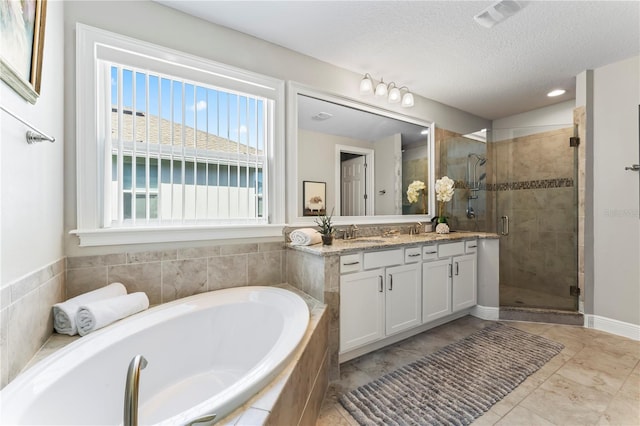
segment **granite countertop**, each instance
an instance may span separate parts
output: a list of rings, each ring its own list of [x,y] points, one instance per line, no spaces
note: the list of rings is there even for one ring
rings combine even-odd
[[[434,232],[424,233],[415,235],[403,234],[397,234],[389,236],[381,236],[363,237],[350,240],[334,239],[333,244],[329,246],[318,244],[307,246],[296,246],[289,243],[287,248],[321,256],[327,256],[359,251],[367,249],[375,249],[392,248],[400,246],[407,246],[438,242],[464,240],[477,238],[482,239],[496,239],[500,237],[494,233],[463,231],[456,231],[448,234],[438,234]]]

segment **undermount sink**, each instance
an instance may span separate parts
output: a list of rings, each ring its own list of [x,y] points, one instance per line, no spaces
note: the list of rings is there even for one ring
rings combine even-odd
[[[381,239],[361,238],[357,238],[353,239],[341,240],[345,243],[382,243],[386,241],[387,240]]]

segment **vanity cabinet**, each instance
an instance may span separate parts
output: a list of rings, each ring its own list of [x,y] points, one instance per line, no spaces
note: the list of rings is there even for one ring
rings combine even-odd
[[[422,294],[423,322],[427,323],[450,314],[452,311],[452,290],[450,273],[451,263],[450,259],[423,262],[422,267]]]
[[[340,280],[340,351],[344,352],[376,341],[388,336],[420,325],[422,316],[421,296],[421,271],[419,263],[402,265],[404,258],[403,249],[364,253],[363,271],[359,272],[342,274]],[[341,266],[345,264],[355,262],[355,256],[350,258],[341,257]]]
[[[423,257],[426,261],[422,264],[422,290],[423,322],[426,323],[476,305],[477,295],[477,256],[476,252],[477,240],[438,244],[437,249],[434,245],[423,247]]]
[[[428,324],[476,305],[477,279],[477,239],[451,242],[443,242],[386,250],[363,251],[340,256],[340,353],[363,353],[375,343],[418,327],[428,327]]]
[[[422,315],[421,298],[421,272],[418,264],[409,264],[386,269],[385,313],[386,335],[391,335],[412,328],[421,324]]]
[[[344,351],[376,341],[385,336],[384,312],[385,306],[384,281],[384,268],[342,275],[340,279],[340,350]]]
[[[476,254],[467,254],[452,258],[451,262],[452,276],[452,312],[456,312],[476,305],[477,297],[477,259]]]

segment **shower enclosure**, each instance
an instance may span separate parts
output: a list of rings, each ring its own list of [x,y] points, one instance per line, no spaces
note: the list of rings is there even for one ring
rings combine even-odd
[[[569,146],[569,140],[574,134],[573,124],[504,129],[494,129],[486,133],[486,142],[467,136],[453,136],[443,139],[440,148],[440,172],[437,176],[447,175],[456,182],[456,192],[447,213],[452,219],[452,229],[494,232],[500,235],[500,307],[539,308],[574,312],[578,310],[578,261],[577,148]]]

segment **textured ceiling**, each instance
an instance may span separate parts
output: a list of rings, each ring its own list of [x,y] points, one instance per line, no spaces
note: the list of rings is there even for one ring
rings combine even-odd
[[[640,54],[640,1],[519,1],[524,7],[520,12],[490,29],[479,26],[472,17],[495,2],[479,1],[378,1],[372,2],[350,1],[216,1],[160,0],[162,4],[259,38],[352,71],[408,86],[415,93],[488,119],[496,119],[574,98],[575,76],[584,70],[595,68]],[[546,92],[558,87],[568,89],[566,94],[556,98],[546,98]]]

